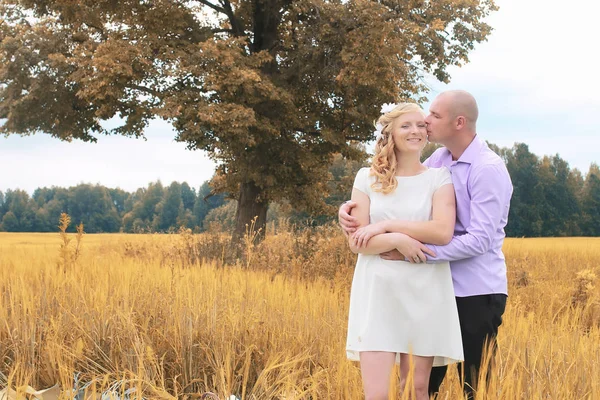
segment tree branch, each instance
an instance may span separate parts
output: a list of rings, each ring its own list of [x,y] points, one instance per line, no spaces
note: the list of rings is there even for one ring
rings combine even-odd
[[[225,13],[229,18],[232,29],[234,36],[243,36],[244,32],[243,28],[235,16],[230,2],[229,0],[219,0],[222,6]]]
[[[228,15],[226,10],[222,7],[220,7],[206,0],[198,0],[200,3],[205,5],[220,13],[222,13]]]
[[[156,97],[160,97],[161,93],[162,92],[147,87],[138,85],[131,83],[127,85],[126,86],[126,87],[132,89],[141,91],[152,95]]]
[[[217,29],[213,29],[210,31],[214,34],[219,33],[229,33],[233,34],[235,32],[231,29],[221,28],[215,28]]]
[[[101,37],[104,41],[108,40],[108,36],[105,31],[104,28],[104,27],[97,25],[89,21],[85,21],[84,24],[94,29],[99,33]]]

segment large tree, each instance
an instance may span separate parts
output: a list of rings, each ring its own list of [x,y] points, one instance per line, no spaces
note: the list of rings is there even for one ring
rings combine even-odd
[[[467,55],[475,43],[486,39],[491,29],[483,20],[495,7],[493,0],[378,0],[149,0],[2,0],[0,34],[0,120],[4,119],[0,132],[24,134],[43,132],[63,140],[96,141],[99,135],[112,133],[140,137],[150,120],[158,116],[171,122],[177,131],[176,139],[187,143],[190,149],[205,150],[218,164],[218,174],[212,185],[218,190],[228,192],[237,199],[236,233],[244,233],[246,224],[257,215],[257,227],[263,227],[269,202],[284,198],[310,211],[324,207],[328,165],[336,152],[352,159],[360,157],[350,142],[372,140],[373,122],[382,103],[405,98],[420,99],[424,91],[423,76],[429,72],[442,81],[448,81],[447,67],[468,62]],[[101,122],[118,116],[124,124],[108,132]]]

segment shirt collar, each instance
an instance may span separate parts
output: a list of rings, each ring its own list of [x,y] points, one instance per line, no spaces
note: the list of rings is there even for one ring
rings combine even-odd
[[[456,162],[459,163],[459,162],[471,164],[475,161],[481,149],[486,143],[479,139],[477,134],[472,141],[460,157]]]

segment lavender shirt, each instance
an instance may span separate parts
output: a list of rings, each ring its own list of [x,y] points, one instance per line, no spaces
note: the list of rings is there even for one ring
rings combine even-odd
[[[456,195],[457,207],[457,217],[453,240],[446,246],[427,245],[436,253],[437,257],[429,257],[429,261],[449,261],[454,285],[455,295],[459,297],[500,293],[507,294],[506,264],[502,248],[509,211],[510,201],[513,189],[510,177],[502,159],[488,147],[486,143],[476,137],[457,161],[453,161],[451,153],[445,148],[438,149],[423,163],[428,166],[435,167],[447,166],[451,172]]]

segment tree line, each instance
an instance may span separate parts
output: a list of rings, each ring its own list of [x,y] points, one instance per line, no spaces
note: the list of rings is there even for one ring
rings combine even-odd
[[[61,212],[68,213],[75,223],[83,222],[87,233],[126,232],[130,233],[173,232],[184,226],[199,232],[210,230],[232,231],[235,227],[237,201],[225,193],[215,194],[210,182],[206,182],[197,190],[186,183],[173,182],[166,187],[159,180],[132,193],[99,185],[81,184],[70,188],[48,187],[35,189],[32,196],[22,190],[8,190],[4,193],[0,191],[0,230],[10,232],[55,232]],[[531,152],[526,144],[519,143],[510,148],[502,148],[489,144],[505,161],[513,182],[514,188],[508,225],[506,229],[507,236],[516,237],[566,236],[600,236],[600,169],[597,164],[592,164],[585,176],[575,168],[571,168],[559,155],[539,157]],[[335,220],[338,205],[349,197],[356,172],[365,165],[365,161],[350,160],[338,154],[328,168],[327,190],[322,194],[326,212],[312,213],[296,208],[288,200],[271,203],[267,215],[267,221],[286,221],[302,226],[319,225]],[[423,154],[424,159],[436,149],[430,144]]]

